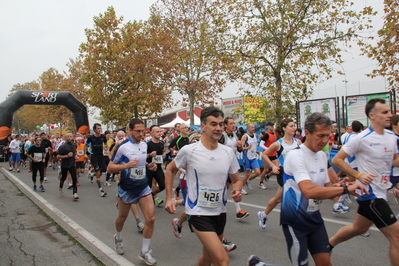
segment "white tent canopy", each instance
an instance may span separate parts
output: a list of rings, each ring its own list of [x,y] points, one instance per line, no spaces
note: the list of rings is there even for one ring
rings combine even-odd
[[[198,116],[194,115],[194,124],[192,125],[198,125],[199,127],[200,123],[200,118]],[[191,126],[190,121],[191,120],[188,120],[184,123],[186,124],[190,126]]]
[[[181,118],[176,114],[176,118],[170,122],[166,124],[162,125],[159,126],[165,128],[172,128],[174,127],[176,123],[180,123],[189,124],[189,121],[187,122]]]

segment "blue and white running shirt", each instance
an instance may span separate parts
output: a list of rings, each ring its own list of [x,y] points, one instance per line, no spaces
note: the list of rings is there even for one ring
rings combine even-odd
[[[325,186],[325,184],[330,182],[328,175],[328,171],[326,154],[322,151],[316,152],[311,151],[303,144],[297,149],[291,150],[287,155],[284,163],[283,188],[283,192],[281,212],[281,224],[286,224],[300,230],[306,230],[324,222],[319,211],[321,200],[317,199],[306,199],[301,192],[298,185],[301,181],[309,180],[314,184],[321,186]]]

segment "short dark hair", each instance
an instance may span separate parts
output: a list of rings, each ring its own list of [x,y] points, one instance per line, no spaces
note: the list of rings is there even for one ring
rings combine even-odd
[[[301,135],[302,133],[302,129],[300,128],[298,128],[294,131],[298,131]]]
[[[219,109],[213,106],[209,106],[211,107],[207,107],[203,109],[202,109],[201,113],[200,118],[201,123],[206,124],[208,115],[209,116],[220,117],[224,118],[224,113]]]
[[[45,135],[47,134],[45,132],[41,132],[40,135],[40,136]]]
[[[376,98],[369,100],[366,104],[365,109],[365,113],[368,118],[369,118],[369,113],[372,112],[373,112],[373,110],[377,102],[378,103],[385,104],[386,102],[386,100],[381,98]]]
[[[319,125],[325,127],[331,127],[332,123],[330,119],[325,115],[321,113],[317,112],[315,112],[308,116],[305,121],[305,129],[309,131],[309,133],[313,133],[315,130],[317,125]]]
[[[230,117],[225,117],[224,120],[223,124],[224,123],[226,125],[227,125],[229,120],[234,120],[234,118]]]
[[[101,124],[99,123],[95,123],[93,126],[93,130],[95,130],[97,126],[100,126],[101,128]]]
[[[351,125],[352,127],[352,131],[357,132],[355,133],[359,133],[363,128],[363,124],[360,122],[356,120],[354,120]]]
[[[129,127],[127,128],[134,129],[135,125],[138,124],[144,124],[144,122],[140,119],[136,118],[132,118],[134,119],[131,119],[127,126]]]
[[[160,127],[157,125],[151,125],[151,127],[149,129],[150,133],[154,127]]]
[[[392,116],[391,120],[391,124],[394,125],[398,125],[399,121],[399,115],[396,114]]]

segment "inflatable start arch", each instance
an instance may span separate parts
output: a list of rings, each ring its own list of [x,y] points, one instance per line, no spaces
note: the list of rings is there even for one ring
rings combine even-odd
[[[13,115],[15,112],[24,105],[30,104],[31,105],[63,105],[73,112],[75,117],[76,127],[78,132],[88,134],[89,132],[87,109],[85,105],[77,99],[74,95],[69,92],[64,91],[50,92],[19,90],[6,100],[0,104],[0,145],[5,145],[7,142],[7,137],[11,134],[12,128],[11,130]]]

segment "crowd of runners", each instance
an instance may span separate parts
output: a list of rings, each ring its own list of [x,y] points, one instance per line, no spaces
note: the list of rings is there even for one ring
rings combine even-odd
[[[398,157],[399,129],[399,116],[391,114],[389,107],[383,99],[373,99],[367,103],[365,113],[372,125],[365,129],[359,121],[352,121],[341,136],[336,133],[337,125],[322,113],[314,113],[306,118],[304,132],[290,119],[283,119],[277,127],[271,122],[267,122],[265,131],[257,135],[254,124],[248,124],[246,133],[237,129],[233,118],[224,116],[223,112],[214,107],[204,108],[201,113],[201,131],[192,132],[186,124],[176,124],[174,128],[166,130],[156,125],[146,129],[141,119],[133,119],[121,130],[103,132],[100,124],[93,124],[93,135],[82,134],[48,135],[44,133],[28,136],[16,135],[9,138],[8,145],[3,148],[9,157],[10,170],[19,173],[23,168],[32,173],[32,191],[45,192],[47,168],[57,169],[59,181],[58,193],[64,195],[64,184],[71,192],[73,201],[79,200],[78,192],[79,180],[84,176],[97,185],[99,197],[107,197],[106,187],[117,186],[117,202],[118,214],[115,220],[114,248],[117,254],[124,254],[122,231],[129,212],[133,213],[138,231],[142,233],[142,248],[137,257],[148,265],[156,265],[150,245],[155,223],[155,206],[165,205],[165,210],[177,216],[171,220],[171,229],[176,238],[181,238],[183,224],[187,222],[191,231],[195,234],[204,247],[195,265],[229,265],[228,252],[235,250],[237,245],[228,241],[224,235],[224,229],[227,222],[226,207],[228,197],[233,199],[238,220],[247,218],[250,214],[242,209],[239,203],[252,188],[251,181],[259,176],[258,189],[267,189],[269,177],[276,176],[279,187],[275,195],[258,214],[260,228],[265,229],[269,213],[281,202],[281,224],[287,244],[288,254],[293,265],[308,265],[310,253],[316,265],[331,265],[331,252],[334,246],[357,235],[367,236],[368,228],[374,224],[387,238],[390,243],[389,257],[392,265],[399,265],[399,224],[387,201],[387,192],[390,188],[399,203],[399,161]],[[344,203],[351,200],[353,194],[359,206],[354,224],[343,227],[329,239],[319,210],[323,199],[333,199],[332,213],[346,213],[350,210]],[[250,266],[269,265],[252,254],[247,261]],[[337,154],[329,161],[331,148],[339,150]],[[184,212],[177,214],[178,206],[184,206]],[[165,189],[165,199],[157,195]],[[242,152],[242,165],[236,158]],[[142,222],[139,216],[139,207],[144,215]],[[263,170],[259,163],[259,157],[263,162]],[[331,165],[339,169],[338,174]],[[238,175],[243,172],[243,179]]]

